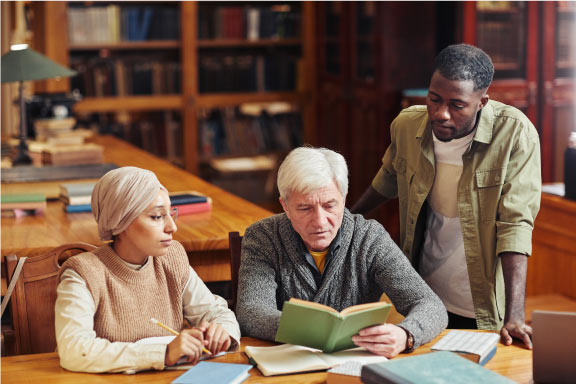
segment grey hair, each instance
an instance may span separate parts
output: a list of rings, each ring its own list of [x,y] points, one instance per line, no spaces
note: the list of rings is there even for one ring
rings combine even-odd
[[[280,195],[282,199],[286,200],[291,192],[309,193],[314,190],[328,186],[332,182],[334,181],[344,199],[348,191],[348,170],[346,162],[342,155],[334,151],[324,148],[300,147],[291,151],[280,166],[278,172],[277,183]]]
[[[437,56],[434,63],[434,72],[438,71],[443,76],[448,80],[457,81],[465,81],[472,80],[474,85],[474,91],[481,89],[486,89],[490,86],[494,73],[494,66],[489,56],[481,49],[471,45],[465,44],[454,44],[443,49]]]

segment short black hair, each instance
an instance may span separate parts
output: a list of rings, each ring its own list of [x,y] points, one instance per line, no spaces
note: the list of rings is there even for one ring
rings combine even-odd
[[[438,71],[441,75],[450,80],[463,81],[472,80],[474,84],[474,91],[481,89],[486,89],[490,86],[494,73],[494,67],[491,59],[484,51],[479,48],[466,44],[454,44],[445,48],[436,56],[434,64],[434,72]]]

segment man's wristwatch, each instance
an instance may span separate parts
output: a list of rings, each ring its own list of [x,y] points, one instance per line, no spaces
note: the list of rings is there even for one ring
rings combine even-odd
[[[402,352],[406,353],[410,353],[413,352],[414,348],[414,338],[412,334],[407,330],[401,327],[406,333],[407,337],[406,343],[406,347],[404,351]]]

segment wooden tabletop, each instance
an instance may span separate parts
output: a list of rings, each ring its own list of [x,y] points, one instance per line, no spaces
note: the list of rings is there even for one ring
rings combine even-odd
[[[1,359],[2,367],[1,378],[3,384],[41,383],[45,384],[60,383],[81,383],[86,384],[110,382],[117,383],[169,383],[177,377],[184,373],[183,371],[158,371],[142,372],[135,375],[117,374],[90,374],[69,372],[60,367],[57,353],[45,353],[47,354],[27,355],[5,357]],[[518,344],[507,347],[499,344],[496,355],[487,363],[486,367],[519,383],[532,383],[532,351],[523,348]],[[249,371],[250,377],[242,383],[294,383],[298,384],[311,383],[325,383],[327,372],[320,372],[301,374],[264,377],[258,369],[254,368]],[[210,360],[216,362],[239,363],[248,364],[248,359],[243,352],[232,353]],[[431,342],[419,348],[413,354],[402,354],[395,358],[402,358],[430,352],[430,347],[448,331],[444,331],[440,336]],[[263,346],[275,345],[276,344],[252,338],[242,338],[242,351],[246,345]]]
[[[177,220],[178,231],[173,237],[184,245],[189,254],[195,252],[225,252],[228,248],[228,232],[237,230],[242,234],[249,225],[262,218],[270,216],[271,212],[208,183],[198,177],[124,141],[112,136],[97,136],[92,141],[104,146],[104,160],[122,166],[135,166],[152,170],[157,176],[162,184],[170,191],[196,190],[211,197],[213,201],[212,212],[189,215],[181,215]],[[30,216],[19,218],[3,218],[1,224],[2,258],[8,254],[14,253],[20,256],[36,254],[65,243],[81,241],[97,245],[101,244],[98,236],[96,223],[91,213],[79,213],[67,214],[63,209],[63,202],[50,200],[45,215]],[[23,189],[29,191],[48,191],[49,195],[57,194],[60,182],[46,182],[44,183],[28,183],[2,184],[2,193],[11,193]],[[211,259],[197,261],[206,265],[206,273],[210,274]],[[217,281],[222,276],[209,276],[205,274],[202,278],[211,281]]]

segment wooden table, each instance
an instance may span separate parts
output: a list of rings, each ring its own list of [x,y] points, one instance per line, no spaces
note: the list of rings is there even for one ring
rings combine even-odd
[[[183,244],[188,253],[191,264],[202,279],[207,282],[230,280],[228,245],[228,232],[239,231],[242,235],[246,227],[258,220],[271,215],[272,213],[249,202],[204,181],[198,177],[126,142],[112,136],[98,136],[92,141],[104,146],[104,160],[122,166],[135,166],[152,170],[169,191],[196,190],[214,199],[212,212],[192,215],[181,215],[177,222],[178,230],[174,238]],[[2,257],[13,253],[19,256],[38,254],[65,243],[81,241],[97,245],[101,244],[98,235],[96,223],[91,213],[80,213],[68,214],[64,212],[62,201],[48,201],[48,208],[44,215],[2,219],[1,250]],[[49,195],[57,194],[60,182],[2,184],[2,193],[12,193],[23,189],[28,192],[41,190],[48,191]]]
[[[90,374],[69,372],[60,367],[57,353],[48,353],[44,354],[14,356],[1,359],[2,370],[1,374],[2,384],[8,384],[41,383],[45,384],[60,383],[81,383],[85,384],[100,383],[169,383],[184,372],[182,371],[158,371],[142,372],[135,375],[115,374]],[[532,383],[532,351],[523,348],[518,344],[507,347],[499,344],[496,355],[486,364],[487,368],[520,383]],[[250,370],[250,377],[243,383],[325,383],[327,372],[322,372],[266,377],[262,376],[258,369],[254,368]],[[239,363],[248,364],[248,359],[242,351],[210,360],[217,362]],[[395,358],[403,358],[419,354],[430,352],[430,347],[442,336],[448,331],[444,331],[438,338],[419,348],[413,353],[408,355],[402,354]],[[268,346],[276,344],[251,338],[242,338],[242,345]]]

